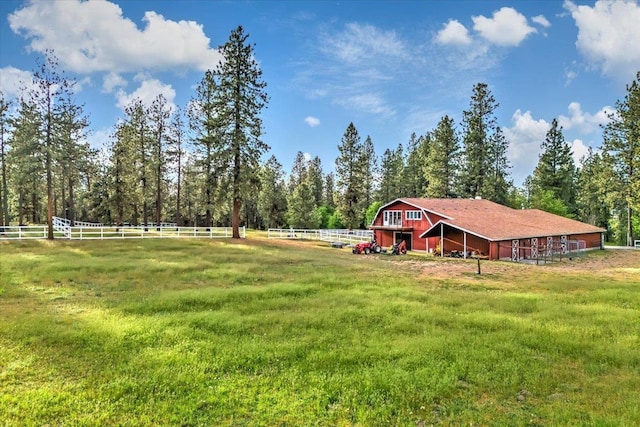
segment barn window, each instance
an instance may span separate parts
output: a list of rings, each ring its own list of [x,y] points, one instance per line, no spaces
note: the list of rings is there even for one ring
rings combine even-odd
[[[407,211],[405,212],[407,221],[408,220],[421,220],[422,218],[422,211],[418,210],[414,210],[410,211]]]
[[[402,211],[384,211],[383,214],[383,225],[388,226],[401,226],[402,224]]]

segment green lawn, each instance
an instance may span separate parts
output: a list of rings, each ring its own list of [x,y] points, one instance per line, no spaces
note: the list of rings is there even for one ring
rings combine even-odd
[[[0,425],[112,425],[303,426],[472,425],[547,426],[570,425],[625,426],[640,425],[640,251],[626,253],[628,264],[615,263],[616,251],[597,251],[582,259],[545,266],[513,266],[509,263],[483,262],[483,274],[478,277],[474,260],[436,260],[423,256],[354,255],[318,242],[300,243],[269,241],[257,233],[242,241],[160,239],[116,241],[0,242]]]

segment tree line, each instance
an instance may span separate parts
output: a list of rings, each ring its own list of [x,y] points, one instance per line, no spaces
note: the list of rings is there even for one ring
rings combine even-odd
[[[87,144],[89,121],[83,106],[73,102],[74,81],[58,71],[54,52],[48,50],[33,74],[33,84],[12,100],[0,95],[0,224],[49,223],[52,237],[51,216],[57,215],[71,220],[134,225],[172,222],[186,226],[233,226],[235,237],[240,224],[252,228],[362,228],[369,225],[380,206],[400,197],[461,198],[480,197],[516,208],[537,208],[606,228],[609,240],[630,245],[640,231],[640,71],[604,127],[601,149],[589,151],[577,167],[558,121],[553,119],[545,137],[535,169],[520,188],[513,185],[507,154],[509,142],[494,115],[499,105],[485,82],[474,85],[468,109],[462,112],[459,125],[449,116],[442,117],[435,128],[377,155],[371,136],[362,137],[353,123],[349,123],[340,141],[333,171],[325,173],[320,157],[309,158],[298,151],[288,174],[263,141],[260,114],[269,101],[252,45],[242,27],[237,27],[220,50],[225,60],[204,74],[184,108],[172,107],[160,93],[149,106],[134,98],[124,109],[124,115],[114,124],[108,148],[98,152]]]

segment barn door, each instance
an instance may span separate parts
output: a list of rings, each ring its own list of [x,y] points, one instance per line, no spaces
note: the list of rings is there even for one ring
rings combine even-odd
[[[398,243],[403,240],[406,242],[406,247],[408,251],[412,250],[412,233],[395,232],[394,235],[394,243]]]

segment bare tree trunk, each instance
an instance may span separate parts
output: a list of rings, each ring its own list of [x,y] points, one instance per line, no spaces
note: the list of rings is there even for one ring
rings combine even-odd
[[[68,219],[71,221],[71,227],[75,226],[75,221],[76,217],[75,212],[75,203],[73,189],[73,179],[69,176],[68,183],[69,205]]]

